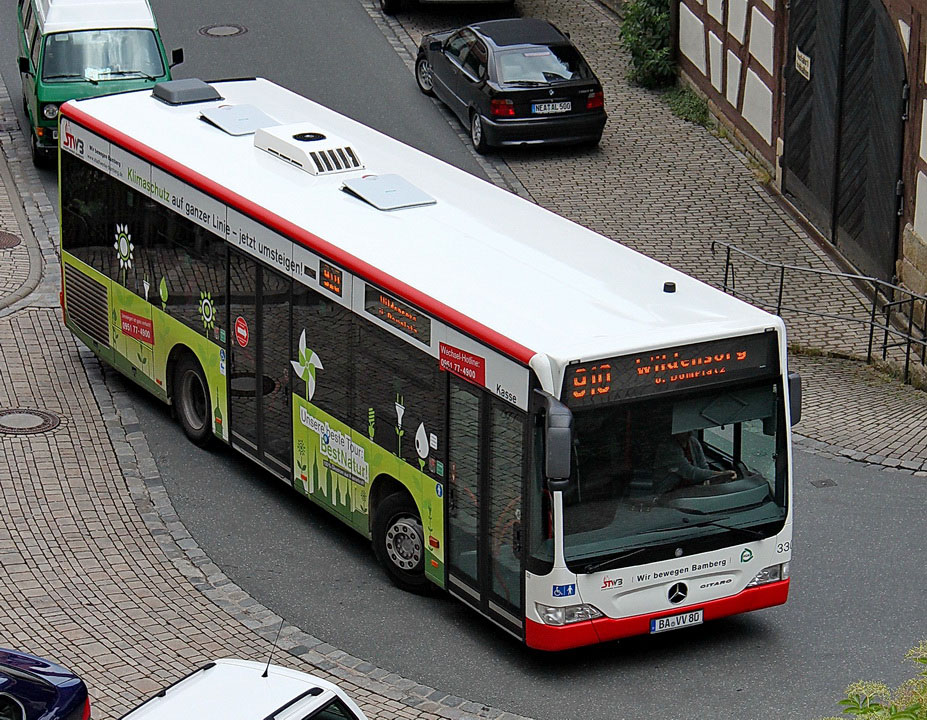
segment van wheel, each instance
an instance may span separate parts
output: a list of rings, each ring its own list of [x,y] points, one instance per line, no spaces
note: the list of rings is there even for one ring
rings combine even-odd
[[[395,15],[401,8],[402,0],[379,0],[380,9],[384,14],[391,15]]]
[[[211,405],[208,384],[203,371],[195,357],[186,353],[178,362],[173,375],[173,400],[178,420],[186,436],[195,444],[202,447],[206,446],[212,438],[211,417]]]
[[[50,152],[39,148],[37,136],[33,133],[31,133],[31,156],[34,166],[38,168],[46,168],[51,166],[52,162],[52,157]]]
[[[376,510],[374,518],[373,543],[376,556],[385,569],[390,579],[397,587],[410,592],[422,594],[429,588],[429,582],[424,573],[425,551],[425,542],[422,524],[413,500],[405,492],[398,492],[386,497]]]

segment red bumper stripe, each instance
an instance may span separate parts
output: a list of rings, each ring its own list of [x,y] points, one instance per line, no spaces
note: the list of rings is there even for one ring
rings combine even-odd
[[[705,621],[783,604],[787,601],[790,579],[747,589],[734,596],[659,612],[617,619],[604,618],[563,626],[550,626],[526,619],[526,644],[530,647],[542,650],[557,651],[649,633],[651,620],[674,615],[693,610],[702,609]]]

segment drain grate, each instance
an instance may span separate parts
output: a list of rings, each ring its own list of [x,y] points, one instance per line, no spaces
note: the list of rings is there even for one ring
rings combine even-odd
[[[0,434],[34,434],[46,432],[55,428],[60,424],[60,418],[53,414],[42,410],[24,409],[8,409],[0,411]]]
[[[20,237],[12,233],[4,231],[0,231],[0,250],[10,249],[19,245],[21,241]]]
[[[236,24],[215,24],[202,27],[197,31],[200,35],[215,38],[223,38],[239,36],[248,32],[246,27]]]

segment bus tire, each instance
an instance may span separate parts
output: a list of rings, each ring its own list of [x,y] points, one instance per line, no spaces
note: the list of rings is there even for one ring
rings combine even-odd
[[[373,527],[373,543],[376,556],[385,569],[390,579],[397,587],[410,592],[421,594],[425,592],[429,586],[429,582],[424,573],[425,551],[425,541],[423,528],[419,514],[410,496],[403,492],[396,492],[384,498],[375,512]]]
[[[186,353],[178,361],[174,372],[173,387],[173,400],[177,418],[186,436],[195,444],[201,447],[206,446],[212,438],[210,394],[206,377],[199,363],[192,354]]]

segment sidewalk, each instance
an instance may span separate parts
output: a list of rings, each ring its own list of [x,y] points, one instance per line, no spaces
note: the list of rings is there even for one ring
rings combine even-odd
[[[64,329],[58,304],[57,229],[53,199],[47,198],[30,161],[28,144],[16,123],[8,91],[0,81],[0,506],[4,509],[0,532],[0,640],[56,659],[83,675],[91,689],[96,719],[118,717],[137,702],[206,661],[224,655],[266,660],[281,619],[237,588],[196,544],[174,512],[138,421],[119,383],[106,384],[97,360]],[[549,207],[709,281],[715,270],[704,237],[720,235],[767,255],[773,237],[783,258],[823,267],[830,262],[752,179],[749,167],[720,140],[673,117],[654,95],[625,86],[625,62],[617,47],[615,18],[594,1],[518,0],[523,13],[550,18],[570,32],[603,75],[612,120],[600,151],[517,154],[490,161],[499,179]],[[801,449],[927,475],[927,396],[852,361],[806,356],[793,358],[805,382],[804,419],[797,429]],[[338,681],[372,718],[496,718],[514,720],[515,716],[405,680],[351,656],[298,628],[284,626],[276,661]],[[816,326],[787,318],[791,333],[805,345],[830,350],[855,345],[845,328]],[[382,18],[370,0],[362,0],[411,68],[418,29]],[[849,291],[824,301],[858,303]],[[557,178],[575,176],[565,198]],[[823,293],[814,287],[791,290]]]

